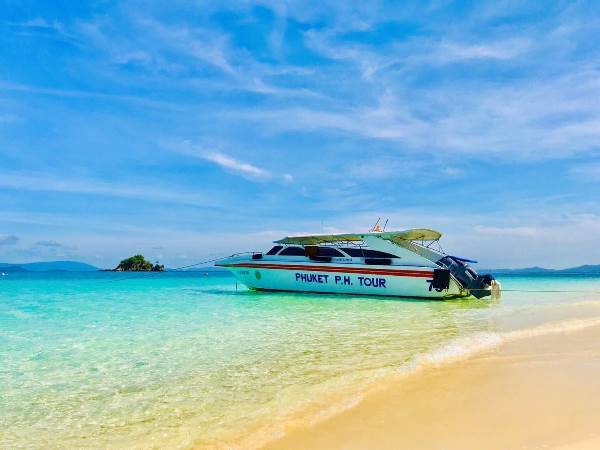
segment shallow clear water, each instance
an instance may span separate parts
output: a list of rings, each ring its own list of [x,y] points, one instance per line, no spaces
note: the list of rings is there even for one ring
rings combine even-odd
[[[244,446],[258,444],[277,434],[285,422],[301,416],[316,421],[321,414],[346,407],[382,377],[465,354],[486,342],[484,338],[522,330],[538,329],[546,323],[565,323],[600,320],[600,277],[500,277],[505,291],[500,301],[474,300],[433,301],[324,295],[256,293],[237,286],[232,276],[195,273],[128,274],[108,273],[27,273],[0,277],[0,448],[152,448],[189,448],[245,442]],[[509,290],[566,290],[572,293],[513,292]]]

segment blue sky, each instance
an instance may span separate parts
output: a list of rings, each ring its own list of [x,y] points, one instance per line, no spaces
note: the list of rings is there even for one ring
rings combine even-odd
[[[444,247],[453,253],[476,258],[486,267],[538,265],[556,267],[600,262],[595,249],[600,248],[600,7],[597,2],[331,2],[327,1],[201,2],[172,0],[168,2],[144,1],[1,1],[0,19],[0,261],[78,259],[106,268],[137,251],[173,267],[236,251],[261,249],[283,235],[307,232],[363,231],[379,217],[390,218],[391,228],[428,227],[442,230]]]

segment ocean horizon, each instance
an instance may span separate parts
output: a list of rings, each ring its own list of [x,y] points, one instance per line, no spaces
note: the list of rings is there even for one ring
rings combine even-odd
[[[581,275],[505,275],[500,278],[504,291],[500,300],[463,299],[444,301],[336,295],[255,292],[237,283],[232,276],[219,272],[116,273],[112,272],[19,272],[0,278],[0,448],[213,447],[258,447],[282,435],[288,422],[315,423],[355,405],[369,389],[391,376],[412,376],[516,339],[600,324],[600,277]]]

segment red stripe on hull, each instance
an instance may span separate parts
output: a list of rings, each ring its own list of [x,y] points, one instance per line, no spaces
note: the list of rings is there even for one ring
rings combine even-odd
[[[364,269],[329,266],[308,265],[286,264],[267,264],[238,263],[225,265],[223,267],[235,267],[252,268],[267,269],[288,270],[303,271],[326,272],[373,275],[385,275],[405,277],[429,278],[433,276],[433,272],[428,271],[406,270]]]

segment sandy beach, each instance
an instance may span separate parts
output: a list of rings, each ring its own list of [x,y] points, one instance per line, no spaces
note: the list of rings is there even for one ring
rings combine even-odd
[[[428,449],[497,449],[522,448],[600,449],[600,326],[594,326],[579,331],[556,333],[515,340],[497,348],[445,366],[423,370],[416,374],[394,380],[370,394],[358,405],[336,416],[310,427],[288,427],[286,436],[269,444],[267,449],[391,449],[395,448]]]

